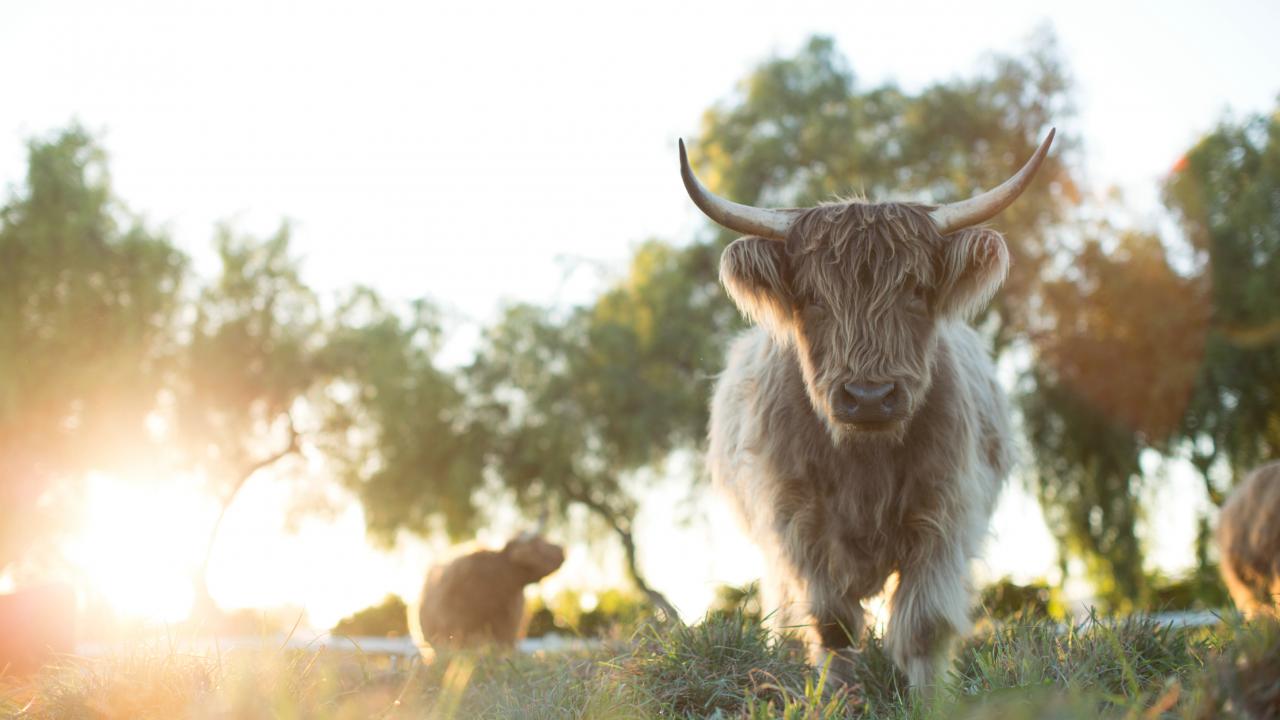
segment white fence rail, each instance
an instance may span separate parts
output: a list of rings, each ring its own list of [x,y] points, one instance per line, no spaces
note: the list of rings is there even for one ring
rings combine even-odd
[[[363,636],[359,637],[336,636],[325,633],[315,634],[244,636],[179,640],[167,638],[154,639],[143,647],[157,647],[166,651],[211,656],[238,651],[329,651],[337,653],[387,658],[393,667],[421,655],[420,649],[410,636],[390,637]],[[1235,615],[1229,611],[1186,611],[1156,613],[1144,616],[1159,625],[1180,628],[1209,627]],[[551,634],[542,637],[525,639],[518,642],[517,651],[528,654],[551,653],[591,648],[598,645],[597,641]],[[80,643],[76,654],[87,657],[127,654],[138,651],[138,643]],[[1100,618],[1105,623],[1112,618]]]
[[[420,648],[410,636],[387,637],[369,636],[348,637],[325,634],[282,634],[185,639],[167,638],[153,638],[141,646],[172,652],[211,656],[238,651],[330,651],[340,653],[406,659],[420,656]],[[597,641],[550,634],[542,637],[522,639],[517,646],[517,651],[529,654],[583,649],[595,646]],[[79,643],[76,654],[87,657],[96,657],[125,654],[138,651],[139,643]]]

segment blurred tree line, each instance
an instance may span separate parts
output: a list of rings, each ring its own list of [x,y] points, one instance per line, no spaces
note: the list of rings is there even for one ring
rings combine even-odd
[[[436,360],[444,337],[440,312],[427,300],[396,307],[367,287],[350,290],[327,312],[301,277],[287,226],[265,239],[217,229],[218,276],[197,278],[168,236],[135,218],[112,194],[105,156],[82,128],[30,142],[27,178],[0,210],[0,555],[0,567],[40,549],[87,470],[161,463],[199,473],[225,512],[249,478],[261,469],[318,453],[363,504],[371,535],[390,544],[400,531],[467,537],[486,522],[495,499],[564,520],[573,506],[586,509],[601,532],[620,543],[634,585],[663,614],[675,610],[642,576],[633,524],[640,498],[636,478],[703,444],[709,392],[728,339],[745,325],[716,282],[719,253],[733,236],[709,224],[693,238],[646,241],[594,301],[571,307],[525,303],[505,307],[461,368],[444,367]],[[1225,122],[1187,152],[1164,182],[1164,200],[1179,229],[1171,235],[1110,222],[1117,208],[1087,199],[1079,181],[1078,138],[1062,132],[1035,185],[994,224],[1007,235],[1013,259],[1010,280],[978,324],[1019,375],[1016,393],[1030,449],[1025,475],[1061,544],[1061,559],[1081,558],[1108,606],[1122,608],[1154,597],[1139,535],[1142,493],[1156,478],[1143,472],[1143,454],[1191,460],[1216,504],[1238,473],[1280,451],[1280,118],[1280,113]],[[990,57],[979,72],[908,92],[893,84],[864,86],[830,39],[815,37],[793,55],[766,60],[706,111],[690,148],[700,173],[717,192],[743,203],[803,206],[839,196],[947,201],[969,196],[1010,176],[1054,124],[1071,126],[1073,85],[1050,32],[1040,31],[1023,55]],[[1205,515],[1192,596],[1215,597]]]
[[[383,636],[390,637],[409,635],[408,619],[408,607],[401,598],[393,594],[388,594],[380,604],[366,608],[341,619],[331,630],[333,635],[350,637],[369,636]]]

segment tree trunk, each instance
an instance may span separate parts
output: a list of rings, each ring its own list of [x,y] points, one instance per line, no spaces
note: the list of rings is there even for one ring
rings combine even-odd
[[[222,524],[230,507],[249,479],[259,471],[276,463],[285,457],[298,451],[298,434],[289,415],[289,441],[285,448],[272,455],[249,464],[240,471],[230,491],[221,500],[219,512],[209,534],[201,563],[194,579],[194,596],[192,617],[207,617],[218,610],[208,588],[207,577],[212,554]]]
[[[1216,488],[1210,476],[1210,469],[1217,457],[1216,449],[1212,454],[1193,453],[1190,461],[1197,471],[1201,478],[1208,498],[1213,505],[1220,507],[1225,500],[1225,493]]]
[[[627,563],[628,574],[635,585],[665,617],[669,621],[678,623],[682,622],[677,610],[661,593],[647,584],[638,567],[636,549],[632,533],[614,524],[614,529],[622,543]]]
[[[622,544],[626,561],[628,576],[640,591],[661,614],[666,621],[678,623],[682,621],[676,608],[667,600],[663,594],[648,584],[639,568],[635,542],[633,534],[629,528],[629,522],[625,521],[612,509],[585,496],[575,494],[574,500],[581,503],[602,518],[618,536]]]
[[[247,482],[252,473],[239,477],[228,494],[222,499],[217,517],[209,533],[201,562],[194,579],[194,595],[192,616],[199,618],[209,617],[219,610],[209,591],[207,577],[212,554],[222,524],[228,511],[239,492]]]

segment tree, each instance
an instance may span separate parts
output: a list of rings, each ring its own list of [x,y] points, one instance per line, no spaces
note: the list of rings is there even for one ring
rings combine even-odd
[[[1045,281],[1031,340],[1035,356],[1021,404],[1034,455],[1036,485],[1050,525],[1068,553],[1084,557],[1101,600],[1115,608],[1143,598],[1146,591],[1142,549],[1135,530],[1140,514],[1138,491],[1144,479],[1139,457],[1144,449],[1166,450],[1186,411],[1203,354],[1207,317],[1198,281],[1175,272],[1158,237],[1146,233],[1121,232],[1104,225],[1085,231],[1091,236],[1060,278]]]
[[[475,419],[493,434],[487,460],[493,472],[522,508],[556,509],[562,517],[574,503],[585,507],[606,524],[622,545],[629,577],[643,594],[671,620],[679,617],[674,607],[646,581],[639,567],[633,524],[638,502],[623,483],[628,472],[666,457],[654,445],[681,437],[678,419],[661,415],[683,396],[683,390],[666,384],[662,368],[645,364],[644,339],[596,314],[597,308],[575,308],[560,322],[549,310],[529,305],[509,307],[500,322],[488,331],[468,374],[481,402]]]
[[[1209,474],[1216,461],[1224,461],[1237,477],[1264,460],[1280,457],[1280,294],[1276,290],[1280,269],[1280,109],[1268,116],[1256,116],[1237,123],[1226,121],[1193,147],[1179,162],[1164,186],[1165,202],[1181,222],[1187,242],[1193,252],[1197,271],[1206,286],[1204,301],[1212,320],[1196,390],[1180,434],[1192,448],[1192,459],[1204,477],[1207,494],[1214,503],[1221,504],[1226,491]]]
[[[314,294],[299,277],[297,260],[289,254],[289,229],[285,225],[265,241],[238,235],[225,226],[218,229],[215,242],[221,264],[221,274],[198,295],[193,319],[182,355],[181,374],[174,387],[176,435],[184,451],[183,462],[202,473],[220,507],[195,581],[197,613],[214,608],[207,586],[207,570],[221,524],[242,488],[257,472],[299,452],[300,442],[294,415],[295,404],[321,380],[314,357],[319,341],[319,311]]]
[[[891,84],[863,89],[830,38],[815,37],[794,57],[769,60],[743,81],[736,94],[707,110],[698,142],[691,147],[698,170],[717,193],[743,203],[766,206],[811,205],[841,196],[864,195],[873,200],[918,200],[943,202],[966,198],[1006,180],[1033,153],[1051,126],[1071,118],[1070,84],[1051,33],[1045,29],[1031,39],[1033,50],[1023,57],[995,56],[980,76],[937,83],[912,96]],[[1012,273],[995,302],[998,347],[1028,325],[1027,309],[1051,246],[1049,229],[1063,220],[1077,199],[1076,184],[1065,161],[1076,143],[1069,135],[1060,133],[1034,184],[993,223],[1009,236]],[[713,244],[721,248],[733,235],[720,229]]]
[[[465,538],[487,519],[482,502],[485,492],[508,495],[528,516],[581,504],[602,521],[622,544],[630,576],[650,600],[672,618],[676,610],[646,582],[639,568],[632,523],[638,503],[624,482],[629,472],[661,462],[673,448],[697,444],[705,428],[705,392],[710,376],[702,357],[716,355],[699,315],[675,316],[662,300],[677,297],[685,304],[693,288],[706,286],[700,275],[691,275],[682,251],[653,241],[638,252],[630,274],[597,302],[562,314],[532,305],[509,306],[498,323],[486,330],[472,364],[458,377],[435,364],[441,341],[439,318],[431,304],[416,302],[407,318],[399,316],[368,290],[355,293],[338,312],[324,356],[325,372],[340,380],[328,391],[326,449],[340,463],[345,484],[362,500],[371,533],[389,544],[400,530],[428,534],[439,520],[450,537]],[[689,389],[690,378],[704,390]]]
[[[48,501],[71,496],[74,483],[91,469],[130,471],[156,451],[146,425],[173,358],[173,343],[186,260],[165,235],[151,230],[131,215],[112,194],[105,154],[82,128],[76,126],[28,144],[28,170],[24,185],[0,211],[0,508],[0,570],[33,549],[53,529],[62,506]]]
[[[1255,116],[1239,122],[1226,121],[1195,145],[1177,164],[1164,185],[1165,202],[1180,222],[1204,290],[1204,305],[1212,320],[1193,399],[1178,433],[1203,481],[1207,496],[1214,505],[1222,505],[1230,485],[1214,472],[1225,466],[1236,479],[1264,460],[1280,457],[1280,294],[1275,292],[1275,278],[1280,276],[1280,111],[1267,116]],[[1208,517],[1202,517],[1196,543],[1197,568],[1196,581],[1201,589],[1220,590],[1208,546],[1211,540]]]
[[[331,633],[336,636],[354,637],[359,636],[373,636],[392,637],[407,636],[409,632],[407,615],[409,610],[403,600],[394,594],[388,594],[380,604],[368,607],[342,619],[332,628]]]
[[[476,494],[488,490],[508,493],[525,512],[586,506],[622,544],[630,576],[652,602],[674,618],[674,609],[641,575],[632,521],[639,502],[627,483],[642,471],[660,467],[673,452],[698,449],[704,440],[709,393],[729,339],[743,324],[717,282],[718,257],[729,236],[723,231],[682,247],[654,240],[640,245],[624,273],[593,301],[572,309],[515,304],[485,334],[461,385],[395,412],[375,395],[364,411],[384,436],[374,457],[411,456],[410,444],[432,457],[394,471],[375,463],[358,485],[377,527],[422,529],[432,517],[444,517],[452,532],[466,530],[477,518]],[[997,58],[979,79],[938,84],[912,96],[892,86],[861,90],[829,39],[815,38],[794,57],[769,60],[745,79],[741,92],[708,111],[694,149],[701,170],[718,191],[736,200],[767,205],[817,202],[841,191],[864,189],[882,198],[925,197],[952,200],[1001,182],[1028,158],[1054,121],[1067,115],[1066,80],[1051,47],[1023,59]],[[1056,152],[1041,171],[1042,179],[1000,223],[1010,231],[1025,277],[999,315],[1016,324],[1044,250],[1044,229],[1062,216],[1074,186]],[[456,456],[434,447],[460,442]],[[425,374],[430,363],[424,355],[417,361]],[[452,394],[456,391],[471,399],[461,404]]]
[[[442,338],[438,311],[424,300],[412,303],[408,317],[401,317],[369,289],[360,289],[350,294],[341,304],[332,321],[321,362],[327,376],[332,379],[318,405],[325,424],[322,442],[326,455],[335,460],[344,485],[362,501],[370,534],[385,544],[392,544],[400,528],[425,535],[439,528],[434,521],[443,520],[443,529],[453,538],[465,537],[486,519],[476,494],[483,488],[482,453],[489,431],[468,421],[466,399],[454,374],[435,365]]]

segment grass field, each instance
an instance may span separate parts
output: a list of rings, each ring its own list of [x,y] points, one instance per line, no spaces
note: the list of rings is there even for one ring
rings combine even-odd
[[[741,616],[715,616],[697,625],[675,628],[642,627],[631,636],[588,652],[544,656],[457,655],[393,670],[380,658],[294,651],[229,653],[212,659],[140,648],[129,656],[67,661],[32,680],[0,679],[0,716],[19,718],[520,718],[524,719],[601,718],[1002,718],[1271,718],[1280,716],[1280,627],[1273,622],[1175,630],[1138,617],[1064,629],[1048,621],[1016,622],[982,628],[956,658],[946,685],[926,697],[912,697],[873,637],[858,656],[853,686],[833,688],[804,664],[801,650]]]

